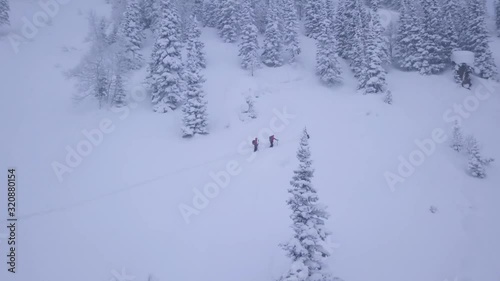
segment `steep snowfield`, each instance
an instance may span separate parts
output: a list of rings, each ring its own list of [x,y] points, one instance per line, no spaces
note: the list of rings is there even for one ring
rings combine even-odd
[[[212,28],[202,31],[208,57],[205,88],[209,101],[210,135],[187,140],[181,138],[179,112],[162,115],[152,113],[147,98],[129,107],[130,114],[96,109],[94,104],[86,103],[75,106],[72,101],[73,84],[62,73],[75,65],[85,51],[84,38],[88,27],[84,14],[92,7],[104,13],[110,10],[101,0],[74,0],[60,7],[50,26],[41,28],[32,41],[23,43],[15,55],[5,33],[0,39],[1,168],[16,167],[18,171],[18,273],[7,273],[5,262],[1,263],[0,280],[41,281],[107,281],[123,269],[137,280],[146,280],[149,273],[161,280],[239,280],[243,281],[274,280],[287,269],[288,261],[277,245],[291,235],[286,203],[288,183],[297,164],[295,153],[302,128],[308,127],[316,174],[313,182],[332,215],[328,225],[333,232],[333,254],[329,261],[333,273],[348,281],[382,280],[387,281],[441,281],[445,279],[495,281],[500,278],[500,164],[493,163],[485,180],[478,180],[465,174],[467,158],[452,151],[446,143],[440,144],[408,178],[391,190],[384,177],[387,170],[396,174],[401,156],[406,159],[418,148],[414,141],[432,138],[433,129],[451,132],[450,112],[455,104],[464,104],[483,85],[476,79],[473,93],[455,85],[450,73],[429,77],[391,70],[389,81],[395,104],[390,106],[381,102],[382,97],[356,94],[356,82],[345,66],[344,85],[337,88],[327,88],[319,84],[314,72],[315,56],[314,42],[306,37],[302,41],[303,52],[297,65],[274,69],[262,68],[252,77],[238,67],[237,46],[222,43]],[[470,117],[463,119],[464,132],[476,135],[486,155],[500,160],[500,97],[499,84],[494,84],[488,98],[479,102],[477,110],[469,111]],[[55,161],[65,164],[66,146],[74,148],[85,139],[82,130],[96,130],[108,118],[113,127],[71,173],[64,174],[60,183],[51,165]],[[194,191],[214,181],[210,175],[225,170],[228,164],[237,166],[239,174],[230,178],[230,183],[186,224],[179,210],[180,203],[192,205]],[[41,9],[32,1],[12,2],[13,32],[20,32],[23,16],[30,17]],[[261,151],[251,156],[249,140],[269,128],[278,130],[279,146],[268,150],[265,136],[261,138]],[[247,93],[255,94],[258,119],[242,123],[239,116]],[[144,69],[129,79],[128,89],[139,89],[145,75]],[[495,40],[491,46],[500,65],[500,40]],[[293,115],[284,122],[277,118],[276,111]],[[5,260],[6,243],[0,240],[1,260]],[[5,202],[6,190],[2,190],[0,201]],[[432,205],[438,209],[436,213],[429,212]],[[1,212],[5,215],[6,205],[2,203]]]

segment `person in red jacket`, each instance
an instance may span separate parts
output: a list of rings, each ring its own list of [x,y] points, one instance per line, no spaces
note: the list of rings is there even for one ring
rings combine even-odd
[[[254,146],[254,151],[255,153],[258,149],[258,147],[259,141],[258,143],[258,138],[255,138],[252,142],[252,143]]]
[[[276,139],[274,135],[271,135],[269,138],[270,143],[270,147],[273,147],[274,145],[274,141],[278,141],[278,139]]]

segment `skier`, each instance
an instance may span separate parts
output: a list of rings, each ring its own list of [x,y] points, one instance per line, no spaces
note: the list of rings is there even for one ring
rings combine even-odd
[[[258,147],[259,141],[258,143],[258,138],[255,138],[252,142],[252,143],[254,146],[254,151],[255,153],[258,149]]]
[[[280,140],[276,139],[274,135],[271,135],[269,138],[270,143],[270,147],[273,147],[274,146],[274,142],[275,140],[278,141]]]

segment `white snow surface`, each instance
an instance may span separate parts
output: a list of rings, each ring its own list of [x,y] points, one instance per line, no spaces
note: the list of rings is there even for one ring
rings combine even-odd
[[[5,240],[0,241],[0,281],[110,281],[124,271],[132,281],[145,280],[151,274],[158,280],[200,280],[239,281],[275,280],[289,269],[290,262],[278,245],[292,235],[286,199],[292,172],[298,165],[295,155],[302,127],[308,128],[315,171],[314,184],[332,216],[326,225],[332,232],[333,255],[327,260],[332,273],[348,281],[382,280],[387,281],[440,281],[445,280],[498,281],[500,276],[500,165],[495,161],[487,168],[488,178],[479,180],[466,174],[467,159],[450,149],[447,143],[440,144],[411,175],[391,191],[384,177],[386,171],[397,173],[400,156],[406,159],[418,148],[414,140],[429,139],[436,128],[451,134],[455,106],[468,103],[470,110],[461,118],[464,131],[475,136],[481,144],[483,155],[500,160],[500,87],[495,82],[488,97],[475,103],[473,96],[486,82],[474,78],[472,92],[454,84],[451,71],[438,76],[428,76],[391,70],[387,80],[395,101],[392,106],[384,104],[381,96],[356,94],[356,82],[344,63],[344,85],[334,88],[323,87],[315,75],[315,45],[313,40],[301,38],[303,52],[294,66],[258,69],[253,77],[239,67],[237,44],[224,44],[213,29],[204,29],[202,38],[206,45],[207,68],[204,72],[211,134],[187,140],[180,137],[181,113],[153,114],[148,98],[128,106],[128,113],[98,110],[94,102],[73,104],[74,81],[67,80],[63,73],[78,63],[87,47],[83,42],[87,31],[86,12],[93,8],[105,15],[111,9],[101,0],[72,0],[61,6],[49,25],[39,29],[35,37],[22,43],[17,54],[13,50],[7,33],[0,34],[0,131],[2,135],[0,148],[3,188],[0,192],[0,212],[6,217],[6,168],[17,167],[18,185],[17,274],[7,273]],[[53,161],[64,163],[68,147],[74,148],[85,139],[82,130],[94,130],[105,119],[111,120],[114,129],[60,182],[52,168]],[[195,192],[213,181],[210,174],[222,171],[230,161],[236,161],[241,171],[187,224],[179,211],[179,204],[191,204]],[[267,138],[261,137],[261,151],[254,155],[249,151],[251,139],[271,125],[275,112],[285,110],[295,117],[275,136],[280,140],[277,147],[267,150]],[[40,8],[35,0],[11,1],[12,32],[20,33],[24,17],[31,19]],[[248,92],[258,95],[255,102],[258,118],[244,123],[238,118]],[[128,79],[128,90],[141,87],[146,73],[144,68]],[[500,41],[495,37],[491,45],[498,65],[500,61]],[[143,52],[147,58],[153,43],[149,41]],[[6,234],[6,220],[2,220],[0,234]],[[240,143],[248,144],[242,153]],[[438,210],[430,213],[431,205]]]
[[[457,64],[466,63],[467,65],[474,66],[474,53],[469,51],[453,51],[451,60]]]

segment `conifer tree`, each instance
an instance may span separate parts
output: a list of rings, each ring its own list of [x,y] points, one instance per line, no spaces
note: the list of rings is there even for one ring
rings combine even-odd
[[[443,28],[443,39],[445,51],[447,59],[447,63],[449,63],[451,57],[452,51],[459,49],[459,29],[460,23],[459,21],[460,17],[459,13],[460,9],[458,4],[456,0],[445,0],[443,6],[442,10]]]
[[[392,92],[389,90],[388,89],[385,93],[384,100],[384,102],[390,105],[392,105],[393,101]]]
[[[329,216],[326,210],[326,207],[320,204],[318,194],[312,183],[314,172],[312,165],[311,154],[308,141],[308,136],[305,129],[303,133],[297,155],[299,162],[299,168],[294,171],[294,175],[290,183],[291,187],[288,191],[291,197],[286,201],[292,212],[290,217],[293,223],[291,227],[294,233],[293,238],[288,242],[281,246],[292,260],[292,266],[289,272],[280,279],[281,281],[304,280],[331,280],[324,259],[331,255],[326,247],[326,241],[330,234],[325,228],[325,222]]]
[[[475,65],[476,71],[479,75],[481,77],[485,79],[498,79],[498,72],[489,44],[489,36],[485,21],[486,12],[484,3],[480,0],[471,0],[469,3],[469,8],[470,14],[469,21],[470,19],[468,34],[467,33],[468,41],[468,45],[470,46],[470,50],[475,53]]]
[[[122,107],[126,105],[126,96],[124,88],[122,75],[121,73],[117,73],[114,80],[112,101],[112,105],[116,107]]]
[[[204,15],[204,1],[202,0],[194,0],[194,9],[193,13],[195,17],[195,18],[198,22],[203,24],[205,20]]]
[[[251,4],[251,0],[243,0],[242,6],[241,19],[241,25],[242,29],[241,34],[239,55],[241,60],[241,65],[243,69],[250,70],[253,77],[255,69],[259,67],[260,63],[259,55],[258,32],[257,28],[254,23],[253,9]]]
[[[462,130],[460,126],[456,120],[453,127],[452,136],[451,145],[450,145],[452,149],[458,152],[461,152],[463,148],[464,142]]]
[[[353,32],[352,45],[351,50],[348,51],[348,55],[350,59],[350,66],[353,72],[355,77],[358,78],[359,83],[358,87],[360,90],[363,86],[363,84],[367,79],[363,77],[365,74],[367,60],[366,55],[366,31],[363,27],[363,19],[361,11],[362,7],[358,6],[353,14],[354,18],[355,26],[357,26]]]
[[[143,29],[154,29],[155,25],[158,23],[158,19],[157,4],[156,0],[140,0],[139,3],[141,19],[141,25]]]
[[[468,166],[468,170],[469,172],[473,177],[482,178],[486,177],[485,164],[486,164],[481,155],[480,152],[477,141],[473,136],[469,136],[467,139],[467,151],[469,159]]]
[[[205,19],[203,23],[204,26],[215,28],[218,25],[217,20],[217,10],[218,12],[217,0],[208,0],[204,2],[203,18]]]
[[[206,57],[204,49],[205,46],[203,42],[201,42],[201,32],[198,26],[198,22],[196,17],[192,16],[188,22],[187,31],[187,40],[186,49],[188,53],[192,53],[197,55],[193,58],[200,68],[206,68]]]
[[[244,111],[243,112],[248,118],[255,119],[257,118],[257,114],[255,108],[255,103],[254,98],[250,95],[248,95],[245,100],[247,107],[248,108]]]
[[[379,32],[381,25],[378,13],[373,12],[371,16],[370,30],[367,36],[366,64],[366,68],[363,72],[362,77],[362,86],[365,94],[376,94],[385,92],[387,90],[386,77],[387,71],[383,68],[382,61],[385,55],[382,46],[382,42],[380,38],[381,34]]]
[[[394,49],[394,56],[397,65],[404,70],[409,71],[417,70],[418,64],[420,60],[420,55],[418,51],[418,48],[420,44],[419,27],[419,19],[417,16],[417,12],[413,0],[403,0],[400,12],[400,19]]]
[[[340,84],[342,80],[341,75],[341,68],[338,57],[336,51],[335,41],[335,37],[331,29],[332,25],[330,24],[330,20],[326,19],[322,24],[322,31],[317,40],[316,67],[316,73],[319,77],[322,82],[329,86]]]
[[[496,0],[495,5],[495,21],[498,34],[499,38],[500,36],[500,0]]]
[[[255,17],[255,24],[257,27],[260,33],[264,34],[266,29],[267,21],[267,13],[269,5],[267,4],[269,4],[267,0],[253,0],[253,6]]]
[[[197,134],[203,135],[208,133],[207,122],[208,115],[207,114],[207,104],[202,86],[205,81],[200,72],[201,68],[199,62],[199,54],[195,46],[195,40],[189,40],[188,43],[187,61],[184,75],[186,86],[186,100],[185,100],[182,108],[183,116],[183,124],[182,129],[183,133],[183,137],[191,137]],[[189,32],[197,33],[197,28],[191,28]],[[189,34],[188,38],[196,38],[197,34]]]
[[[10,11],[9,0],[0,0],[0,27],[10,25],[10,21],[9,16]]]
[[[281,35],[280,28],[280,21],[277,0],[270,0],[270,2],[267,17],[267,22],[264,41],[264,50],[262,56],[262,60],[265,65],[272,67],[277,67],[283,65],[283,39]]]
[[[287,56],[288,62],[294,62],[296,58],[301,52],[299,40],[298,25],[298,20],[297,11],[293,0],[283,0],[283,28],[284,46]]]
[[[333,24],[335,28],[334,31],[337,40],[337,50],[340,57],[347,59],[348,57],[348,51],[350,47],[351,41],[349,40],[350,36],[347,26],[352,23],[352,18],[349,17],[347,9],[347,0],[339,0],[337,3],[337,8],[335,18],[333,21]]]
[[[219,34],[223,41],[227,43],[232,43],[237,41],[238,35],[238,5],[236,0],[220,0],[219,9],[219,20],[218,24],[219,28]]]
[[[124,15],[124,18],[122,22],[122,33],[124,38],[125,55],[129,65],[128,66],[133,69],[138,69],[143,63],[143,58],[141,52],[142,42],[145,37],[143,31],[141,20],[140,7],[136,0],[131,0]]]
[[[446,51],[443,45],[442,29],[442,24],[439,16],[440,14],[437,0],[422,0],[423,17],[421,22],[422,26],[420,31],[421,43],[419,50],[421,58],[419,65],[419,70],[421,74],[427,75],[439,73],[445,69],[446,62],[450,59],[446,57]]]
[[[321,27],[324,16],[324,10],[325,6],[324,4],[324,0],[306,0],[304,8],[304,20],[305,32],[306,36],[313,38],[317,38],[321,32]]]
[[[148,79],[152,97],[153,111],[162,113],[176,109],[179,105],[183,90],[183,82],[182,78],[183,64],[182,65],[179,19],[175,5],[169,0],[162,0],[161,5],[161,20],[157,39],[153,48],[149,70]]]

